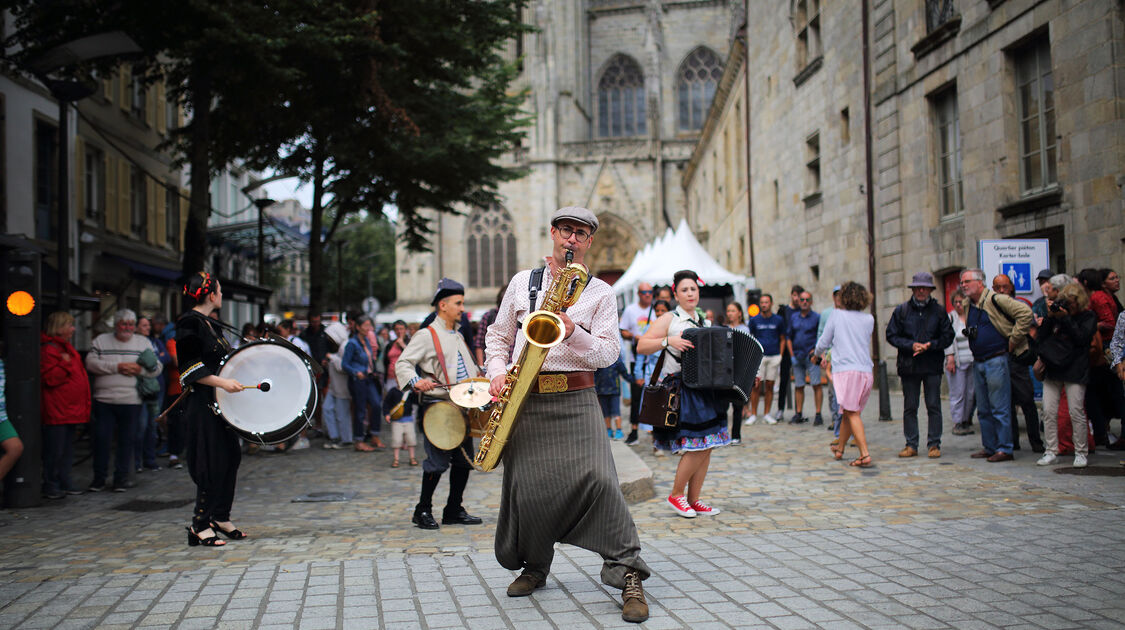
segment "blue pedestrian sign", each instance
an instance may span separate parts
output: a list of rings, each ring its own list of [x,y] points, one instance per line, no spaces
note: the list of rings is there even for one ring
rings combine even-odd
[[[990,286],[994,275],[1001,274],[1007,275],[1011,279],[1016,295],[1032,301],[1041,295],[1039,284],[1036,279],[1040,272],[1050,270],[1049,255],[1049,244],[1047,239],[990,239],[978,241],[978,259],[979,267],[986,274],[985,285]]]
[[[1002,263],[1003,273],[1010,278],[1014,286],[1016,293],[1024,293],[1032,291],[1032,280],[1033,276],[1030,262],[1010,262],[1006,261]]]

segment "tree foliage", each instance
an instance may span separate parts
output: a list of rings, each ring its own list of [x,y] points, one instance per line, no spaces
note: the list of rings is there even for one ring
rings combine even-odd
[[[180,0],[172,3],[141,0],[0,0],[15,18],[16,33],[10,41],[25,59],[78,37],[111,30],[126,30],[146,51],[135,60],[137,72],[148,80],[163,77],[172,86],[167,96],[187,106],[191,122],[185,129],[173,131],[170,144],[192,171],[192,201],[185,241],[184,273],[200,270],[206,257],[205,225],[210,209],[207,195],[209,178],[234,160],[291,173],[312,184],[315,202],[310,257],[312,283],[320,282],[323,249],[346,216],[363,210],[376,217],[388,203],[397,206],[402,241],[409,250],[429,249],[430,224],[420,210],[455,212],[459,204],[482,205],[496,201],[496,185],[521,174],[498,165],[498,158],[519,143],[525,123],[518,109],[525,95],[509,91],[517,69],[500,56],[504,43],[528,29],[519,20],[525,0],[356,0],[348,3],[323,0]],[[312,288],[313,307],[318,309],[322,287]]]

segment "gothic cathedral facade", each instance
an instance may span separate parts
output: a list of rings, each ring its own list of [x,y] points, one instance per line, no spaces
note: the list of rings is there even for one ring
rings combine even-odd
[[[699,138],[735,32],[742,19],[743,3],[726,0],[533,0],[525,10],[525,21],[537,29],[509,47],[510,58],[521,60],[522,71],[515,89],[528,88],[526,107],[532,121],[522,147],[506,159],[527,170],[526,177],[500,185],[502,204],[486,208],[464,208],[459,216],[432,214],[432,252],[417,254],[397,251],[397,313],[427,311],[437,281],[444,276],[466,285],[466,309],[475,318],[494,305],[499,289],[519,270],[537,266],[550,251],[548,220],[555,209],[573,204],[587,207],[598,215],[601,225],[586,261],[593,274],[612,283],[628,266],[640,247],[677,224],[686,211],[681,174]]]

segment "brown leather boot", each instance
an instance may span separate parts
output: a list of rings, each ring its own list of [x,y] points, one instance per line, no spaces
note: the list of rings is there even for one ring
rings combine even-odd
[[[537,589],[545,586],[545,579],[531,573],[525,572],[519,576],[511,583],[507,589],[507,595],[510,597],[523,597],[531,595]]]
[[[625,574],[625,584],[622,594],[623,602],[622,619],[628,622],[639,623],[646,621],[649,617],[649,608],[645,598],[641,578],[638,572],[634,570]]]

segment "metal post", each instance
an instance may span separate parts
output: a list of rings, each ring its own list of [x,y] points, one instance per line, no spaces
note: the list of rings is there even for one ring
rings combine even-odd
[[[68,310],[69,304],[69,202],[67,123],[67,102],[64,98],[58,97],[57,163],[58,161],[57,204],[57,281],[56,292],[57,300],[56,309],[62,311]]]
[[[879,421],[884,422],[892,421],[888,375],[887,368],[887,364],[885,360],[879,360],[877,370],[877,376],[879,392]]]

